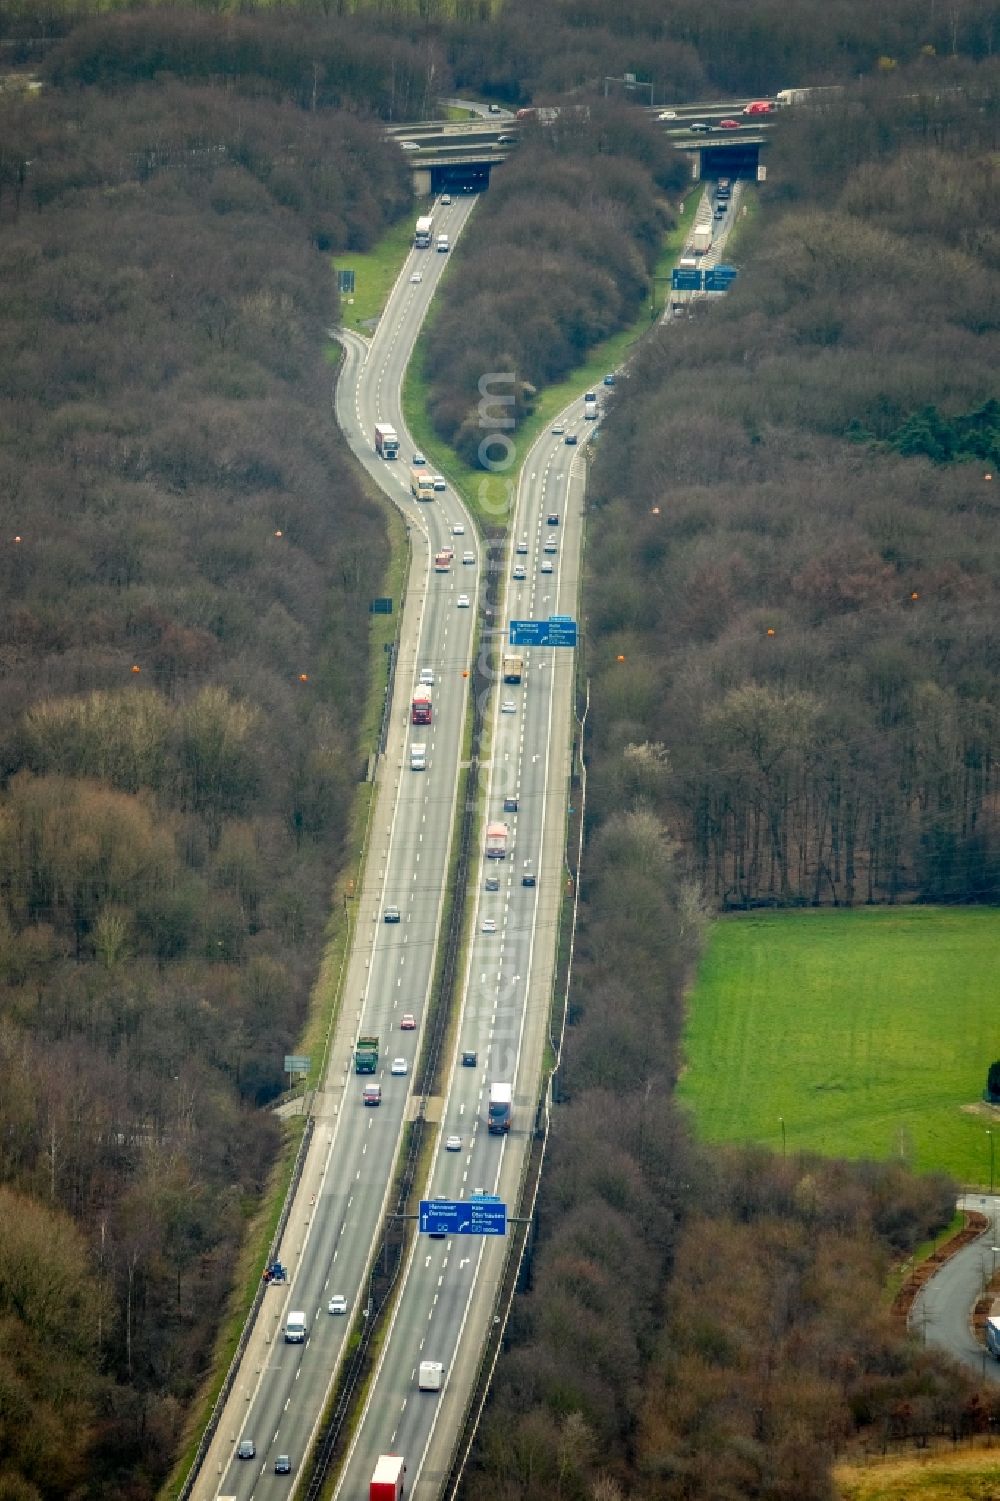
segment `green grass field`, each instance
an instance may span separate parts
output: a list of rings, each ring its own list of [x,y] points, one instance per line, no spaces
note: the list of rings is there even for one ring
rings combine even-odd
[[[758,1141],[782,1150],[782,1119],[787,1152],[802,1150],[852,1157],[900,1155],[917,1170],[945,1169],[966,1183],[989,1184],[993,1144],[996,1183],[1000,1185],[1000,1140],[992,1142],[987,1130],[994,1124],[1000,1137],[1000,1114],[980,1105],[988,1066],[1000,1053],[1000,910],[909,907],[768,914],[726,918],[715,923],[690,1003],[684,1042],[686,1068],[678,1090],[704,1140]]]

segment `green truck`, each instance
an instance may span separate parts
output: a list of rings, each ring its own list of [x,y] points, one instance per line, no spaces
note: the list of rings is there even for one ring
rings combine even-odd
[[[355,1048],[355,1074],[372,1074],[376,1072],[378,1062],[379,1044],[379,1038],[375,1035],[360,1035],[357,1040]]]

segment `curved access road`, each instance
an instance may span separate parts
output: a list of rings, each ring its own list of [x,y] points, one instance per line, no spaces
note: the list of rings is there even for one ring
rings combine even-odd
[[[921,1289],[914,1302],[908,1321],[911,1331],[968,1367],[980,1378],[994,1384],[1000,1384],[1000,1364],[989,1356],[972,1332],[972,1320],[975,1306],[1000,1264],[1000,1195],[967,1194],[958,1201],[959,1210],[977,1211],[987,1216],[990,1224],[980,1237],[948,1259]]]

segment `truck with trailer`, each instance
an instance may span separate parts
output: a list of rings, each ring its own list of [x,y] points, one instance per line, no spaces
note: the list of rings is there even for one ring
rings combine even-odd
[[[356,1039],[354,1061],[356,1074],[374,1074],[377,1070],[379,1051],[379,1039],[377,1035],[363,1034]]]
[[[802,104],[807,102],[816,103],[821,97],[826,98],[843,93],[843,85],[828,85],[802,88],[790,88],[779,90],[775,96],[775,104],[779,107]]]
[[[502,822],[493,822],[487,825],[485,848],[485,854],[488,859],[505,859],[507,854],[508,826]]]
[[[702,255],[711,249],[713,233],[711,222],[695,225],[691,237],[691,249],[695,256]]]
[[[415,725],[431,725],[433,709],[432,702],[432,689],[427,686],[419,686],[414,691],[411,702],[411,723]]]
[[[412,495],[419,500],[434,500],[434,483],[433,476],[425,469],[415,467],[410,469],[410,487]]]
[[[433,234],[434,219],[432,215],[425,215],[417,218],[415,228],[414,244],[415,248],[429,248]]]
[[[426,770],[427,764],[427,748],[426,743],[420,742],[412,742],[410,749],[410,769],[413,771],[422,771]]]
[[[375,449],[379,456],[386,460],[398,458],[399,449],[399,439],[394,427],[388,423],[376,423],[374,431]]]
[[[498,1135],[508,1133],[512,1120],[512,1085],[508,1083],[491,1083],[488,1107],[488,1133]]]
[[[287,1317],[284,1329],[284,1341],[291,1344],[298,1343],[304,1343],[306,1335],[306,1317],[304,1311],[290,1311]]]
[[[443,1365],[440,1361],[427,1360],[419,1362],[418,1373],[418,1387],[419,1391],[437,1392],[441,1390],[443,1379]]]
[[[402,1501],[404,1493],[404,1478],[406,1469],[403,1457],[395,1455],[379,1455],[369,1487],[369,1501]]]
[[[503,655],[502,664],[503,679],[504,683],[520,684],[522,680],[524,661],[522,655],[512,653]]]

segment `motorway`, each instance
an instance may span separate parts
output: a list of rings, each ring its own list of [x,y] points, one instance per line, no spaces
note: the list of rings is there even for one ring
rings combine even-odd
[[[429,1194],[458,1200],[481,1190],[515,1203],[536,1115],[538,1065],[547,1032],[558,913],[564,878],[565,791],[568,783],[573,675],[572,652],[539,647],[525,652],[525,674],[519,686],[499,684],[495,694],[487,799],[488,819],[508,822],[512,843],[506,861],[487,861],[480,849],[458,1045],[479,1055],[476,1067],[455,1066],[449,1083]],[[503,1259],[503,1244],[459,1236],[442,1239],[414,1236],[401,1295],[337,1495],[362,1496],[380,1451],[406,1456],[410,1493],[419,1501],[439,1496],[493,1311]],[[506,564],[507,609],[501,618],[544,618],[553,613],[575,614],[582,526],[583,468],[561,436],[548,433],[528,453],[511,537],[527,547]],[[489,1136],[484,1119],[490,1084],[498,1080],[514,1082],[514,1125],[508,1137]],[[419,1361],[438,1360],[445,1368],[445,1387],[439,1395],[416,1390]],[[581,400],[563,414],[567,430],[586,436]],[[447,1152],[442,1144],[449,1133],[461,1137],[461,1151]],[[513,581],[511,561],[524,565],[525,581]],[[499,891],[486,891],[487,875],[500,877]],[[516,796],[518,810],[504,812],[504,801]],[[537,886],[523,886],[524,872],[535,874]]]
[[[455,815],[455,799],[483,559],[471,519],[450,490],[418,504],[407,490],[412,444],[403,424],[400,395],[406,363],[448,256],[411,250],[371,342],[343,333],[345,357],[337,389],[337,417],[357,456],[404,512],[413,556],[400,628],[395,692],[340,1018],[313,1111],[317,1127],[278,1256],[290,1268],[290,1285],[268,1290],[234,1387],[195,1486],[195,1497],[288,1497],[290,1480],[273,1472],[278,1454],[291,1457],[293,1486],[316,1433],[350,1329],[362,1309],[369,1258],[381,1222],[406,1120],[413,1113],[410,1085],[429,1002]],[[514,1199],[532,1126],[538,1065],[544,1043],[560,896],[572,693],[572,652],[556,663],[541,649],[529,654],[525,681],[498,696],[487,772],[489,813],[499,817],[505,795],[516,791],[519,802],[499,892],[481,893],[465,979],[460,1045],[478,1049],[479,1065],[451,1075],[441,1129],[462,1134],[462,1152],[439,1155],[430,1192],[461,1195],[481,1186]],[[342,1495],[365,1494],[377,1453],[406,1444],[410,1493],[433,1495],[448,1461],[493,1306],[504,1247],[477,1243],[461,1254],[451,1241],[415,1237],[402,1293],[349,1462]],[[572,613],[576,600],[582,481],[572,450],[548,434],[528,457],[517,525],[528,539],[527,579],[514,586],[518,614]],[[380,1035],[381,1107],[365,1109],[352,1064],[353,1039],[360,1031]],[[509,1138],[489,1138],[482,1123],[484,1093],[497,1077],[515,1083],[515,1127]],[[442,1397],[417,1403],[411,1373],[428,1338],[448,1372]],[[422,666],[434,670],[434,724],[428,729],[409,726],[409,695]],[[475,203],[464,196],[435,209],[435,231],[448,231],[453,246]],[[390,421],[401,437],[400,460],[386,463],[372,449],[375,422]],[[281,1333],[290,1310],[304,1310],[308,1337],[303,1344],[285,1344]],[[408,745],[417,738],[429,746],[426,772],[409,771]],[[433,572],[433,554],[450,541],[456,556],[447,575]],[[329,1315],[326,1305],[335,1293],[347,1297],[348,1317]],[[237,1459],[236,1445],[249,1437],[256,1448],[252,1459]],[[393,1057],[407,1059],[406,1077],[389,1073]],[[521,885],[526,863],[538,876],[536,887]],[[390,903],[400,909],[399,924],[381,920]],[[406,1010],[416,1017],[416,1031],[399,1030]],[[542,510],[560,512],[560,526],[548,527]],[[487,909],[497,932],[478,932]],[[515,713],[500,713],[502,698],[514,698]],[[550,535],[558,544],[554,556],[542,550]],[[558,793],[545,792],[550,771]]]

